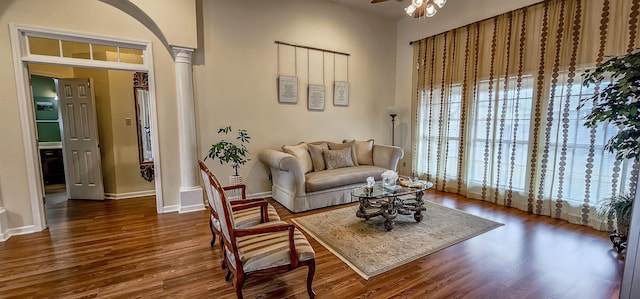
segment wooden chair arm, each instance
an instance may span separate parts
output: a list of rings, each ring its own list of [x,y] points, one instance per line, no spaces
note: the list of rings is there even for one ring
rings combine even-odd
[[[261,217],[261,223],[269,222],[268,210],[268,206],[269,204],[265,201],[253,201],[255,202],[251,202],[244,204],[240,204],[232,206],[232,211],[237,211],[244,210],[257,207],[260,207]]]
[[[244,236],[260,234],[279,232],[284,231],[288,231],[290,255],[291,268],[297,268],[299,262],[296,248],[295,247],[295,243],[294,236],[295,226],[291,224],[287,224],[285,225],[277,225],[260,227],[256,228],[238,229],[234,230],[236,237],[240,237]]]
[[[277,225],[271,225],[258,227],[239,229],[233,229],[237,237],[260,234],[286,231],[288,230],[293,231],[295,227],[291,224],[281,224]]]
[[[245,199],[246,197],[246,185],[242,184],[237,184],[239,185],[232,185],[223,187],[221,188],[225,191],[238,189],[242,189],[242,199]]]
[[[233,205],[250,203],[253,202],[265,201],[267,199],[263,198],[254,198],[252,199],[247,199],[231,200],[230,203],[233,207]]]

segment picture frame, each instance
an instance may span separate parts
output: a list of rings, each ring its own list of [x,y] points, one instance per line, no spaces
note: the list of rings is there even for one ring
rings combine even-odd
[[[333,102],[334,106],[348,106],[349,104],[349,82],[335,81],[334,84],[334,95]]]
[[[278,84],[278,102],[283,103],[296,104],[298,101],[298,78],[293,76],[284,76],[282,75],[277,78]]]
[[[320,85],[308,84],[308,110],[323,111],[325,107],[325,85]]]
[[[55,109],[54,104],[51,102],[40,101],[36,101],[36,110],[39,111],[54,111]]]

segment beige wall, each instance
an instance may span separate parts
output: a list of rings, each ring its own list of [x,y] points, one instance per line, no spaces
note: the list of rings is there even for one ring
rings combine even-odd
[[[40,64],[29,64],[28,69],[30,74],[48,77],[55,78],[73,78],[74,76],[73,68],[69,67],[64,67],[52,65]]]
[[[107,4],[97,1],[73,0],[55,1],[37,0],[1,1],[0,10],[0,37],[0,65],[6,66],[0,69],[0,90],[3,94],[2,101],[3,109],[0,109],[0,124],[5,129],[0,132],[0,196],[7,211],[10,228],[28,227],[33,224],[30,197],[27,181],[26,157],[24,148],[13,63],[9,33],[9,23],[23,24],[111,36],[151,41],[154,47],[153,58],[153,65],[155,72],[155,81],[160,135],[159,141],[162,154],[161,161],[165,175],[163,177],[164,207],[179,205],[178,193],[180,185],[178,148],[175,143],[177,139],[177,108],[175,98],[175,76],[173,58],[159,40],[145,27],[130,16]]]
[[[158,26],[166,37],[170,45],[175,45],[193,48],[197,48],[197,40],[196,17],[196,0],[130,0],[130,2],[136,5],[148,15]]]
[[[115,170],[116,186],[116,190],[112,193],[121,194],[135,192],[155,190],[154,182],[148,182],[142,178],[140,174],[138,148],[138,139],[136,123],[136,112],[134,103],[133,84],[133,72],[117,71],[108,71],[110,95],[111,97],[111,123],[113,134],[113,150]],[[131,120],[127,124],[127,119]]]
[[[247,129],[252,138],[249,148],[253,160],[240,169],[250,193],[267,192],[271,189],[265,168],[257,159],[257,153],[266,148],[279,148],[284,144],[294,144],[300,141],[358,139],[374,138],[377,144],[390,144],[391,124],[385,108],[393,103],[395,75],[395,30],[393,21],[369,15],[325,1],[297,0],[285,0],[271,1],[252,0],[248,1],[204,1],[204,44],[206,64],[195,68],[196,115],[199,146],[198,156],[203,157],[211,144],[219,140],[217,129],[230,124],[234,129],[242,128]],[[296,105],[279,104],[276,91],[277,55],[275,40],[351,53],[349,60],[350,101],[349,107],[333,107],[333,55],[325,54],[326,103],[324,112],[307,111],[306,85],[307,81],[306,50],[298,49],[299,100]],[[322,83],[320,54],[311,52],[311,62],[316,64],[310,72],[314,84]],[[224,183],[232,172],[231,167],[207,160],[208,164]],[[289,67],[284,75],[293,75],[293,69]]]

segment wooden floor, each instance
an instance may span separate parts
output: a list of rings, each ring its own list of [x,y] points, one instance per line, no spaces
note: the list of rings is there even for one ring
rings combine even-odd
[[[209,248],[210,235],[206,212],[156,214],[154,197],[103,202],[71,201],[56,205],[47,212],[50,229],[37,233],[12,237],[0,245],[0,298],[7,298],[115,298],[235,298],[232,286],[224,280],[225,272],[220,267],[219,247]],[[319,298],[618,298],[624,260],[611,248],[607,233],[551,219],[439,192],[426,192],[426,199],[506,224],[498,228],[367,280],[363,279],[315,240],[309,238],[316,252],[317,268],[313,286]],[[250,278],[244,286],[245,298],[306,298],[306,267],[282,275]],[[286,220],[318,211],[293,215],[276,203],[280,215]]]

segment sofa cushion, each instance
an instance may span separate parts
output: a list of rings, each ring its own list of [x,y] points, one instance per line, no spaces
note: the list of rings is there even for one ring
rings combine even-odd
[[[305,175],[306,182],[305,186],[307,192],[312,192],[359,183],[366,184],[366,178],[372,176],[377,180],[381,180],[381,174],[388,169],[376,166],[371,166],[367,165],[363,166],[348,167],[328,170],[317,172],[310,172]]]
[[[351,153],[351,148],[345,148],[338,150],[327,150],[322,152],[325,162],[327,171],[328,170],[340,168],[347,167],[352,167],[356,165],[354,165]]]
[[[357,161],[359,165],[373,165],[373,150],[374,140],[370,139],[365,141],[355,141],[355,149]],[[342,142],[346,143],[354,140],[345,140]]]
[[[286,153],[290,154],[297,158],[300,162],[302,167],[302,171],[305,173],[311,172],[313,170],[313,166],[310,154],[309,155],[308,145],[304,142],[294,146],[287,145],[282,146],[282,150]]]
[[[326,168],[324,157],[322,153],[324,151],[330,150],[329,149],[327,143],[322,143],[318,145],[309,143],[308,145],[311,158],[313,166],[313,171],[318,171],[325,170]]]
[[[351,148],[351,154],[354,166],[358,166],[359,165],[357,160],[355,146],[355,141],[349,141],[351,142],[341,143],[334,143],[330,142],[329,141],[328,146],[330,150],[339,150],[345,148]]]

